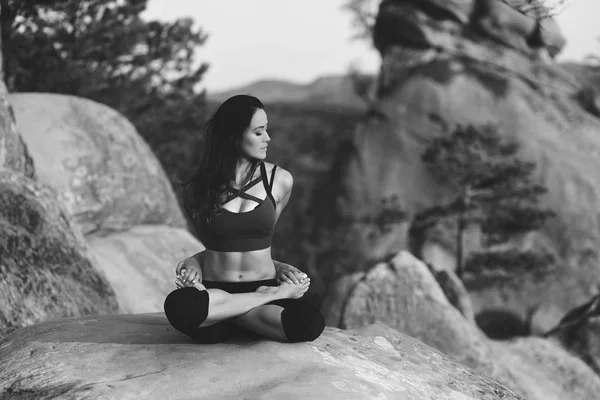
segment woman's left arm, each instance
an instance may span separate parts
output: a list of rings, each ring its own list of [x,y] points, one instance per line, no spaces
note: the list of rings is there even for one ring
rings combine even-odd
[[[276,224],[283,210],[286,206],[290,198],[293,187],[293,177],[290,172],[284,169],[279,167],[276,172],[275,178],[275,182],[273,182],[273,191],[276,193],[272,193],[277,203],[275,212],[276,212],[274,225]]]
[[[278,220],[280,215],[290,199],[293,187],[293,177],[290,172],[278,166],[275,176],[275,182],[273,182],[273,188],[275,192],[273,194],[277,204],[274,225]],[[294,266],[281,262],[273,260],[277,273],[277,277],[280,281],[284,281],[288,283],[299,283],[309,277],[306,274]]]

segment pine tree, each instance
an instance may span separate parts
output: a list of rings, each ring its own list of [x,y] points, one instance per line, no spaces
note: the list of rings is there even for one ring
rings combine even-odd
[[[462,279],[464,269],[463,250],[463,236],[467,225],[471,223],[480,224],[488,246],[505,242],[514,236],[541,228],[548,218],[554,215],[552,211],[544,209],[539,205],[540,197],[547,192],[547,188],[532,181],[532,174],[535,168],[535,163],[521,160],[517,154],[519,148],[516,142],[502,138],[492,124],[479,127],[469,126],[458,126],[449,136],[433,139],[421,158],[436,180],[456,193],[455,197],[450,203],[436,206],[423,211],[415,219],[413,233],[422,231],[448,217],[455,217],[457,222],[456,239],[456,273]]]
[[[5,81],[10,92],[45,92],[67,94],[91,99],[110,106],[125,115],[149,143],[172,178],[191,159],[193,150],[197,144],[198,132],[205,120],[205,93],[197,88],[208,66],[197,61],[197,51],[208,36],[188,18],[168,22],[144,20],[141,15],[146,8],[147,0],[0,0]]]

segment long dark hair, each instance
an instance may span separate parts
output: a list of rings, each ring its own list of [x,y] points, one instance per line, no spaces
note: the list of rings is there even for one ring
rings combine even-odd
[[[212,117],[205,125],[203,131],[204,135],[201,155],[194,173],[187,179],[180,181],[182,189],[182,198],[184,207],[191,217],[201,213],[208,221],[222,212],[222,205],[228,195],[228,190],[236,179],[236,167],[242,156],[238,145],[249,126],[254,113],[259,109],[264,110],[264,106],[260,100],[255,97],[246,95],[237,95],[229,98],[221,104]],[[248,182],[254,174],[259,163],[258,159],[251,159],[251,167],[242,183],[242,186]]]

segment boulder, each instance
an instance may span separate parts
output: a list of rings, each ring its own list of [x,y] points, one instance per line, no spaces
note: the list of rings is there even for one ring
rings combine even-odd
[[[178,262],[204,249],[201,243],[186,230],[162,225],[140,225],[126,231],[114,233],[106,236],[91,235],[86,238],[89,245],[97,260],[97,269],[101,271],[114,291],[119,305],[119,313],[135,313],[154,312],[163,310],[164,299],[175,287],[175,268]]]
[[[395,331],[394,343],[380,335],[371,336],[329,328],[314,342],[291,344],[272,341],[241,338],[214,345],[200,345],[172,328],[162,313],[63,319],[26,328],[12,334],[0,341],[0,398],[59,397],[69,399],[85,397],[89,399],[142,397],[149,399],[182,398],[209,399],[238,399],[242,398],[285,399],[323,398],[334,399],[471,399],[475,400],[524,399],[511,390],[484,375],[478,374],[418,341]]]
[[[492,358],[485,343],[485,336],[474,324],[469,322],[460,312],[451,305],[425,264],[407,252],[402,251],[387,263],[379,263],[365,273],[353,286],[345,285],[349,290],[345,293],[338,292],[338,299],[332,299],[327,302],[332,307],[322,309],[327,322],[332,321],[329,316],[337,313],[340,317],[337,326],[343,329],[352,329],[378,322],[382,322],[401,332],[419,339],[460,362],[483,373],[492,373]]]
[[[558,325],[545,334],[546,337],[550,337],[557,340],[567,349],[574,354],[578,355],[585,362],[600,376],[600,294],[596,294],[592,299],[568,312],[561,320]]]
[[[30,178],[34,178],[35,172],[33,162],[28,150],[19,133],[16,123],[13,109],[11,105],[8,101],[8,92],[3,80],[0,78],[0,170],[7,169],[23,174]]]
[[[118,311],[114,292],[102,273],[94,268],[93,257],[85,241],[69,217],[56,201],[56,193],[46,185],[36,182],[19,173],[4,170],[0,172],[0,336],[12,330],[46,320],[51,319],[100,313],[110,313]]]
[[[585,363],[562,348],[558,343],[538,338],[525,338],[508,341],[494,341],[489,339],[470,321],[465,318],[450,304],[424,264],[407,252],[401,252],[389,262],[377,264],[360,277],[355,274],[352,279],[342,278],[343,284],[331,291],[337,298],[327,298],[323,310],[327,323],[336,322],[338,327],[357,330],[366,329],[373,334],[383,335],[392,343],[396,343],[393,333],[386,336],[387,329],[364,328],[372,324],[381,323],[424,342],[457,361],[510,387],[527,399],[533,400],[592,399],[600,388],[600,379]],[[348,288],[344,293],[340,288]]]
[[[158,160],[130,122],[113,109],[90,100],[66,95],[34,93],[10,94],[9,99],[14,108],[18,126],[35,162],[40,181],[50,185],[58,192],[59,199],[84,234],[95,232],[100,234],[128,229],[140,224],[161,224],[184,228],[185,221],[170,184]]]

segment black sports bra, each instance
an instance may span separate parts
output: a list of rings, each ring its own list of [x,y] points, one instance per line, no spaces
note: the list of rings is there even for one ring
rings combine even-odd
[[[237,213],[222,208],[222,213],[214,217],[207,223],[203,215],[194,215],[192,218],[196,232],[200,240],[208,250],[223,252],[241,252],[264,249],[271,246],[275,220],[276,202],[272,195],[273,180],[277,165],[273,167],[271,175],[270,184],[267,180],[266,168],[262,160],[260,166],[261,176],[256,178],[240,189],[231,188],[225,204],[237,196],[253,200],[259,203],[252,211]],[[248,194],[244,191],[257,184],[261,179],[268,196],[263,200]]]

